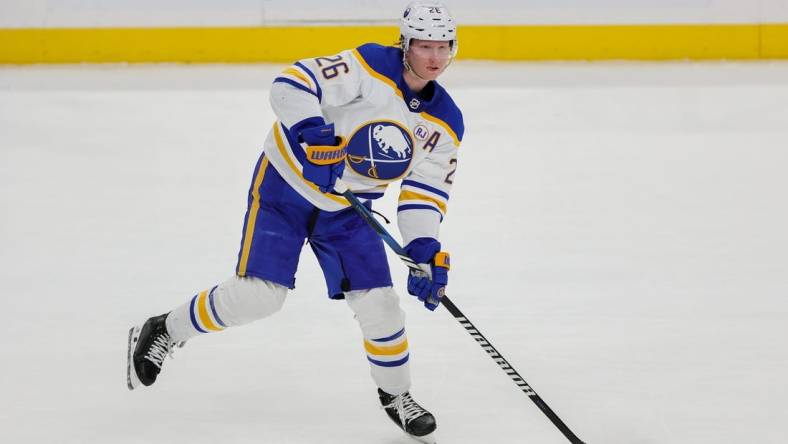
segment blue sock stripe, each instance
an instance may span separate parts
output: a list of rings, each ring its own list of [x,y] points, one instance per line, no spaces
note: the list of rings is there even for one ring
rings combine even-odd
[[[190,318],[193,325],[196,330],[202,333],[207,333],[207,331],[201,328],[197,321],[195,314],[195,307],[196,301],[199,295],[199,293],[192,298],[190,305]]]
[[[379,361],[368,357],[369,362],[375,365],[383,367],[395,367],[400,366],[406,363],[409,359],[409,353],[403,358],[399,360],[387,362],[385,361]]]
[[[398,206],[398,212],[409,210],[421,210],[421,209],[434,211],[440,214],[441,222],[443,219],[443,213],[439,209],[435,207],[430,205],[420,204],[406,204]]]
[[[377,342],[385,342],[392,341],[400,337],[405,333],[405,329],[403,328],[398,332],[388,337],[377,339],[372,339],[372,341]]]
[[[210,291],[208,296],[209,302],[210,307],[215,320],[218,322],[221,327],[226,328],[226,326],[223,322],[219,316],[215,307],[213,293],[214,295],[214,292],[218,286],[214,286]]]

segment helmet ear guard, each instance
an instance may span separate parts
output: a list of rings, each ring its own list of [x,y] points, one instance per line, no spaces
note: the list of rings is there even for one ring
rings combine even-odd
[[[432,41],[449,41],[452,58],[456,56],[458,48],[456,23],[447,8],[438,1],[413,1],[406,8],[400,20],[400,46],[404,53],[407,53],[412,39]]]

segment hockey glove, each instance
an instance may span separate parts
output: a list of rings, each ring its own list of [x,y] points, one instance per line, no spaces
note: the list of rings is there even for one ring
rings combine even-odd
[[[318,186],[321,192],[325,193],[333,191],[337,178],[341,177],[345,167],[346,145],[344,138],[335,136],[333,123],[330,124],[308,128],[300,132],[300,139],[307,144],[306,161],[303,166],[303,177]]]
[[[409,243],[405,250],[411,258],[429,271],[425,272],[410,270],[408,278],[408,292],[422,301],[427,309],[434,311],[439,305],[441,299],[445,293],[445,288],[448,283],[448,272],[450,268],[449,254],[445,252],[440,252],[440,244],[437,240],[430,238],[418,238]]]

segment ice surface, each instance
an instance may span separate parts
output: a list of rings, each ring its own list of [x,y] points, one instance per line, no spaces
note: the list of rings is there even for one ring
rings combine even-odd
[[[569,426],[589,444],[785,443],[788,414],[788,173],[788,63],[588,63],[508,64],[459,62],[451,67],[444,82],[464,111],[467,132],[442,238],[454,257],[449,292],[456,303]],[[132,66],[0,67],[0,314],[0,441],[11,443],[409,443],[379,409],[356,324],[344,303],[328,301],[315,259],[305,249],[296,286],[280,314],[255,324],[192,340],[167,363],[159,383],[151,389],[129,392],[125,386],[125,341],[129,325],[168,310],[233,273],[248,185],[263,140],[274,119],[266,99],[269,82],[283,66]],[[438,416],[440,443],[561,443],[568,442],[445,311],[429,313],[404,294],[404,270],[392,255],[392,270],[408,316],[415,398]],[[376,208],[394,217],[396,193],[393,189]]]

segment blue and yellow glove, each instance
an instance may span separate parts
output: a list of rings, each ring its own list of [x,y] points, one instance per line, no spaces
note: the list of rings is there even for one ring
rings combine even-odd
[[[408,278],[408,292],[422,301],[427,309],[434,311],[440,304],[440,300],[444,296],[446,287],[448,283],[448,273],[450,269],[450,260],[448,252],[440,252],[441,245],[436,239],[428,238],[417,238],[404,247],[410,258],[430,271],[426,272],[410,270]]]
[[[306,161],[303,166],[303,177],[318,186],[322,193],[332,192],[337,179],[342,176],[345,167],[346,143],[342,137],[335,136],[333,123],[325,125],[310,127],[299,132],[300,140],[307,144]]]

